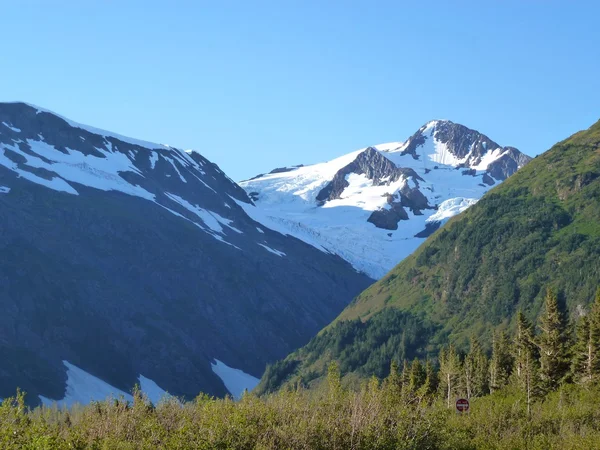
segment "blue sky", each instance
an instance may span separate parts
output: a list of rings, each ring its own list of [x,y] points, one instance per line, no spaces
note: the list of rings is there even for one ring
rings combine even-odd
[[[446,118],[479,130],[502,145],[513,145],[534,156],[579,129],[586,128],[600,118],[600,35],[598,2],[572,1],[375,1],[230,1],[26,0],[0,1],[2,42],[0,74],[0,101],[22,100],[48,108],[72,119],[134,137],[186,148],[195,148],[222,167],[234,179],[240,180],[279,166],[327,160],[368,145],[405,139],[429,119]]]

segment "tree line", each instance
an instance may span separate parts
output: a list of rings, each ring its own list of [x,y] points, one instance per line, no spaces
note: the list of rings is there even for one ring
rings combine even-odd
[[[452,343],[442,348],[439,355],[437,368],[428,360],[424,363],[416,358],[410,363],[404,359],[402,370],[394,360],[386,383],[396,384],[400,393],[420,399],[435,396],[445,399],[447,407],[451,407],[454,399],[460,397],[472,398],[492,394],[511,383],[525,395],[528,413],[533,401],[543,397],[565,383],[575,383],[586,385],[600,380],[600,289],[588,311],[578,307],[578,317],[574,318],[574,334],[566,316],[559,307],[557,296],[552,290],[548,290],[545,299],[543,312],[539,317],[536,326],[526,318],[522,311],[518,311],[515,330],[512,336],[505,332],[493,332],[491,358],[486,354],[476,337],[471,338],[469,351],[463,356]]]

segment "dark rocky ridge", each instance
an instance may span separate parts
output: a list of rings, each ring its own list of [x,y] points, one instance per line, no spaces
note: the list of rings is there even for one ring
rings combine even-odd
[[[374,185],[389,184],[396,181],[403,176],[406,178],[412,177],[416,182],[418,180],[423,181],[414,170],[407,168],[398,168],[388,159],[372,147],[369,147],[359,154],[354,161],[344,167],[337,172],[334,177],[319,193],[316,198],[317,201],[323,203],[340,197],[345,188],[349,186],[345,176],[352,173],[365,175],[372,180]]]
[[[461,160],[469,155],[468,161],[461,166],[466,167],[476,166],[481,163],[483,156],[490,150],[500,149],[507,153],[490,164],[486,171],[490,176],[497,180],[504,180],[515,172],[519,167],[523,166],[532,159],[513,147],[502,147],[483,134],[451,121],[436,121],[433,136],[442,143],[446,144],[450,152]],[[419,159],[418,148],[424,144],[429,137],[423,134],[427,126],[425,124],[407,141],[407,145],[402,154],[411,154],[414,159]],[[489,185],[489,180],[484,182]]]
[[[0,398],[10,396],[18,385],[29,393],[29,400],[35,403],[38,394],[57,399],[63,398],[66,379],[64,359],[124,391],[129,391],[141,373],[172,394],[191,397],[202,391],[215,395],[225,395],[225,386],[209,367],[213,357],[258,377],[267,363],[302,345],[339,312],[351,298],[372,282],[338,257],[320,251],[299,240],[272,231],[253,221],[235,201],[252,204],[244,190],[230,180],[217,166],[196,153],[187,156],[178,150],[160,148],[154,169],[149,161],[152,149],[74,126],[57,116],[24,104],[0,104],[0,186],[11,189],[0,197]],[[14,162],[19,170],[49,179],[58,177],[51,170],[29,166],[22,155],[5,147],[16,145],[21,153],[51,162],[37,153],[27,140],[46,142],[61,153],[77,152],[103,159],[100,149],[129,156],[138,171],[120,172],[120,177],[154,195],[155,202],[116,191],[104,191],[69,181],[79,195],[56,191],[32,182],[1,163],[3,154]],[[232,245],[217,241],[198,217],[169,197],[168,193],[229,220],[240,233],[223,225],[223,239]],[[281,258],[259,246],[261,242],[286,254]]]
[[[365,175],[376,185],[390,184],[401,178],[412,178],[417,186],[412,188],[406,185],[395,195],[389,194],[387,200],[390,207],[386,209],[380,209],[372,212],[367,221],[380,228],[391,230],[396,230],[400,220],[408,220],[408,215],[404,208],[406,207],[417,213],[424,209],[429,209],[433,208],[428,202],[426,197],[421,193],[418,187],[418,182],[423,180],[413,169],[397,167],[388,159],[372,147],[369,147],[357,156],[355,160],[338,171],[332,180],[319,193],[316,198],[321,205],[327,201],[338,199],[349,184],[346,179],[347,175],[352,173]]]
[[[508,152],[493,162],[488,167],[487,172],[489,175],[497,180],[503,180],[517,171],[519,167],[521,167],[530,162],[532,158],[522,153],[514,147],[505,147],[504,150]]]

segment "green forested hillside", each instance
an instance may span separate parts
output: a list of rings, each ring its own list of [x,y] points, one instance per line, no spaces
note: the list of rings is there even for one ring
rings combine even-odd
[[[577,133],[536,158],[501,185],[492,190],[475,205],[450,221],[427,240],[418,250],[354,300],[333,323],[303,348],[268,368],[259,387],[260,392],[272,391],[285,383],[316,383],[323,375],[329,361],[338,360],[348,382],[369,374],[386,375],[391,360],[436,354],[441,344],[449,341],[464,349],[472,335],[480,339],[484,348],[490,350],[493,329],[514,329],[516,311],[521,308],[525,317],[532,320],[538,317],[547,286],[558,292],[559,302],[574,318],[576,311],[590,303],[600,282],[600,121],[587,130]]]

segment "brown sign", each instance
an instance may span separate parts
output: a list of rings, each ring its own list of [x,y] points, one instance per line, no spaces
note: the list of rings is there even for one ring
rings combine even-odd
[[[458,412],[467,412],[469,409],[469,402],[467,399],[461,398],[456,401],[456,408]]]

